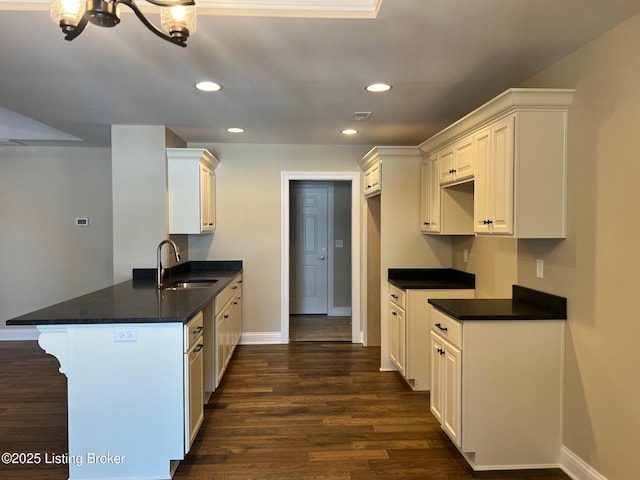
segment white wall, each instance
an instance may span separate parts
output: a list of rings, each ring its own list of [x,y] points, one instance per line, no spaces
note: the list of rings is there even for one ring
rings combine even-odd
[[[7,319],[105,287],[112,283],[112,239],[110,150],[98,148],[26,147],[0,147],[0,263],[2,270],[0,277],[0,329],[4,329]],[[76,217],[88,217],[89,227],[75,227]],[[0,338],[11,338],[13,330],[0,330]]]
[[[146,126],[112,125],[112,149],[113,221],[113,279],[115,283],[132,278],[132,268],[156,268],[156,250],[159,243],[168,237],[167,178],[166,147],[184,146],[174,134],[163,126]],[[171,258],[164,251],[165,265],[172,265]],[[186,256],[180,260],[187,260]]]
[[[189,255],[192,260],[243,260],[244,269],[243,280],[243,333],[273,333],[281,331],[281,277],[281,172],[338,171],[359,171],[357,163],[369,148],[357,146],[281,145],[239,144],[193,145],[188,146],[206,146],[221,161],[216,170],[217,188],[217,228],[214,235],[189,236]]]

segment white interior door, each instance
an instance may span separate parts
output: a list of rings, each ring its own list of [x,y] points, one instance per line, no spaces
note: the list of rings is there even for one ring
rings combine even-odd
[[[291,256],[290,269],[290,314],[328,314],[328,245],[328,222],[329,186],[318,184],[292,183],[290,190],[291,194],[290,205],[291,210],[290,247]]]

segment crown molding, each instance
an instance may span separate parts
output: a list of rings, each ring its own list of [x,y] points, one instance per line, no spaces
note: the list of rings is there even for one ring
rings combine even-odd
[[[376,18],[383,0],[197,0],[198,15],[263,16],[324,18]],[[49,2],[42,0],[0,0],[0,10],[49,10]],[[152,6],[141,0],[139,6],[146,10]]]

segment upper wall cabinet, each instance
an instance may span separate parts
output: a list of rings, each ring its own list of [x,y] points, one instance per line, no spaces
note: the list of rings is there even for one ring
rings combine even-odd
[[[201,148],[167,148],[168,174],[169,222],[169,234],[195,234],[212,232],[216,229],[215,187],[215,169],[219,162],[208,150]]]
[[[380,194],[382,189],[382,159],[376,154],[371,154],[371,151],[361,162],[361,167],[363,170],[364,183],[363,181],[363,195],[367,198]]]
[[[438,188],[441,199],[450,197],[450,185],[463,185],[473,178],[473,194],[459,195],[463,200],[454,211],[468,216],[475,235],[496,235],[520,238],[566,238],[566,178],[568,109],[573,100],[575,90],[557,89],[510,89],[471,113],[420,145],[424,159],[438,156],[439,187],[430,182],[423,184],[423,188]],[[440,222],[443,227],[447,224],[446,202],[441,201]],[[425,194],[432,198],[434,192]],[[440,233],[447,233],[442,227]]]
[[[442,149],[438,154],[439,183],[442,185],[464,181],[473,178],[474,173],[473,136],[469,135],[454,144]]]

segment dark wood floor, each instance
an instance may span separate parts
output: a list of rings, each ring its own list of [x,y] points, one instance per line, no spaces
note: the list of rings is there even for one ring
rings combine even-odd
[[[291,342],[306,341],[346,341],[351,342],[352,338],[352,325],[350,316],[307,315],[290,315],[289,320],[289,337]]]
[[[559,470],[473,473],[428,411],[428,394],[412,392],[397,374],[378,371],[380,350],[342,342],[313,342],[278,345],[238,347],[223,382],[207,406],[205,421],[190,453],[180,464],[174,478],[180,480],[273,480],[278,479],[329,480],[520,479],[565,480],[569,478]],[[57,361],[41,351],[35,342],[0,342],[0,453],[7,451],[64,453],[67,447],[66,414],[66,378],[57,372]],[[10,466],[0,464],[0,478],[56,480],[68,478],[66,465]]]

